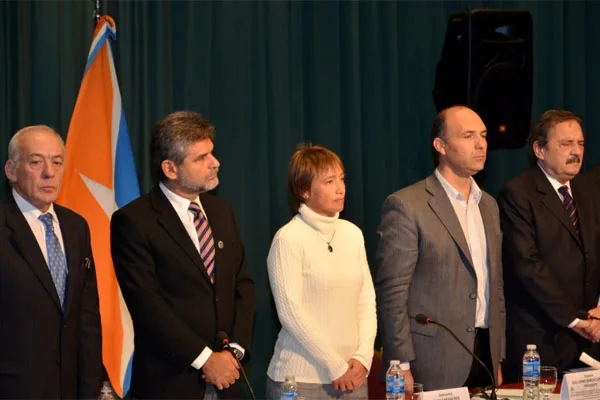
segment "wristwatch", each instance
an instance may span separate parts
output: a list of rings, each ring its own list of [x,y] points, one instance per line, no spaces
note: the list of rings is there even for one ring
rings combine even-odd
[[[242,351],[233,346],[229,346],[229,349],[232,354],[239,360],[242,360],[243,356],[243,355]]]

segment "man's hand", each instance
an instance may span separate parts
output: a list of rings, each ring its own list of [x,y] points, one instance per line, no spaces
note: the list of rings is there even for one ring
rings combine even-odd
[[[203,374],[202,378],[206,380],[207,383],[212,384],[219,390],[227,389],[231,385],[240,377],[238,369],[239,369],[237,362],[231,353],[227,351],[222,351],[218,352],[213,352],[205,363],[202,368]]]
[[[586,320],[580,320],[572,329],[577,333],[588,340],[593,341],[594,341],[594,337],[590,334],[589,330],[592,329],[592,325],[590,321]]]
[[[588,313],[592,316],[598,318],[600,318],[600,305],[596,307],[589,310]]]
[[[405,392],[408,396],[409,395],[413,393],[414,378],[410,369],[406,370],[403,370],[405,381]]]
[[[499,387],[503,384],[503,383],[502,364],[500,362],[498,366],[498,370],[497,377],[496,386]]]
[[[589,321],[590,325],[587,329],[587,333],[588,333],[591,339],[590,339],[593,343],[597,343],[600,342],[600,321],[598,320],[591,320]]]

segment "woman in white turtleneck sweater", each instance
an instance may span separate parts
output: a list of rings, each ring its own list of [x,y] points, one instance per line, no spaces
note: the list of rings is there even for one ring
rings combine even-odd
[[[292,156],[288,172],[288,188],[293,207],[299,212],[275,234],[267,260],[270,283],[282,326],[267,373],[267,399],[280,399],[280,386],[287,375],[293,375],[299,388],[299,395],[309,399],[349,398],[356,399],[368,399],[366,377],[371,365],[377,325],[374,289],[366,256],[363,236],[359,228],[345,220],[339,219],[339,213],[344,207],[345,189],[343,165],[336,154],[322,147],[302,145]]]

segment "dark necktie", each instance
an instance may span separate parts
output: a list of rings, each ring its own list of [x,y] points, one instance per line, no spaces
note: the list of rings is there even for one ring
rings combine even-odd
[[[191,202],[189,208],[189,209],[194,215],[194,223],[199,243],[200,255],[206,269],[206,271],[212,284],[215,280],[215,253],[214,240],[211,229],[202,211],[197,203]]]
[[[39,219],[45,224],[45,236],[48,262],[48,266],[61,304],[64,310],[64,303],[66,288],[67,275],[68,275],[66,259],[65,255],[60,245],[58,238],[54,232],[53,217],[51,213],[46,213],[39,216]]]
[[[568,214],[571,221],[572,225],[577,233],[579,234],[579,222],[577,212],[577,208],[573,198],[570,194],[567,186],[561,186],[558,190],[563,196],[563,204]]]

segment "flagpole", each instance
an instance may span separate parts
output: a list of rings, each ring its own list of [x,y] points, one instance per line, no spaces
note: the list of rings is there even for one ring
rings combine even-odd
[[[102,15],[101,14],[101,0],[92,0],[92,1],[94,4],[94,14],[93,19],[95,23],[94,27],[95,26],[97,25]]]

